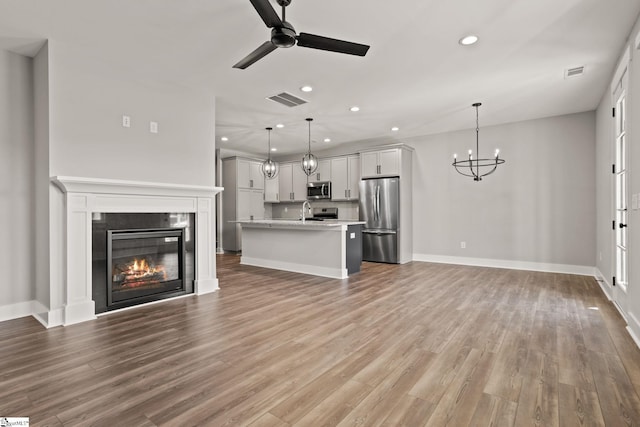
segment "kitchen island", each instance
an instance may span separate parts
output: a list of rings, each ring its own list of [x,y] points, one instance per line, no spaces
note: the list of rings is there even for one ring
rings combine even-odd
[[[334,278],[343,279],[359,271],[362,258],[362,237],[361,230],[363,222],[357,221],[329,220],[321,221],[279,220],[238,221],[242,228],[242,251],[241,264],[296,272]]]

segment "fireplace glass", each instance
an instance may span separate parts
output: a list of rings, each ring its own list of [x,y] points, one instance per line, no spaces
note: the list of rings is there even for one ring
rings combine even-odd
[[[145,297],[156,294],[173,291],[179,291],[184,289],[184,229],[162,229],[158,230],[108,230],[107,235],[107,251],[108,259],[107,271],[109,271],[107,297],[109,306],[123,301]]]

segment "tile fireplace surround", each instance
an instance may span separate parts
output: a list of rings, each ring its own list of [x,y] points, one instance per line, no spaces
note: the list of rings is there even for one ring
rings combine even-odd
[[[47,327],[73,324],[96,318],[94,302],[92,298],[92,253],[91,234],[93,213],[194,213],[196,226],[196,264],[194,294],[199,295],[218,290],[215,260],[215,195],[224,189],[220,187],[212,187],[75,177],[56,176],[50,179],[64,194],[62,221],[65,225],[64,230],[52,233],[52,247],[66,248],[60,252],[52,250],[50,256],[51,268],[50,307],[46,312],[35,314],[36,318]]]

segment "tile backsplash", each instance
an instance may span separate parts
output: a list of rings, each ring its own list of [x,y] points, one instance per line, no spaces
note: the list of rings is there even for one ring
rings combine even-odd
[[[357,201],[351,202],[337,202],[319,200],[310,202],[312,208],[317,208],[334,207],[338,208],[338,218],[346,220],[359,220],[359,207]],[[292,203],[286,202],[284,203],[275,203],[271,204],[271,216],[269,217],[269,209],[265,209],[265,214],[269,219],[297,219],[301,217],[302,202]],[[265,204],[266,208],[269,204]]]

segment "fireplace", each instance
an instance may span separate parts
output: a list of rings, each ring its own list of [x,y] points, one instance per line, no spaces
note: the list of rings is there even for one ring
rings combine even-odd
[[[194,215],[185,213],[94,213],[92,223],[93,298],[96,304],[96,313],[108,311],[157,300],[193,293],[193,284],[195,265],[194,252],[195,248]]]
[[[184,229],[149,229],[140,231],[122,230],[107,230],[107,309],[119,308],[155,299],[159,295],[167,294],[184,293],[185,286],[184,271]]]
[[[215,258],[216,236],[216,215],[215,196],[224,188],[195,185],[119,180],[85,177],[55,176],[50,179],[54,185],[51,189],[50,205],[51,223],[57,225],[51,229],[49,251],[43,258],[50,263],[49,290],[41,297],[42,303],[34,307],[35,317],[46,327],[75,324],[97,318],[95,314],[107,311],[107,230],[184,229],[184,293],[200,295],[216,291],[218,287]],[[157,294],[160,299],[173,292]]]

